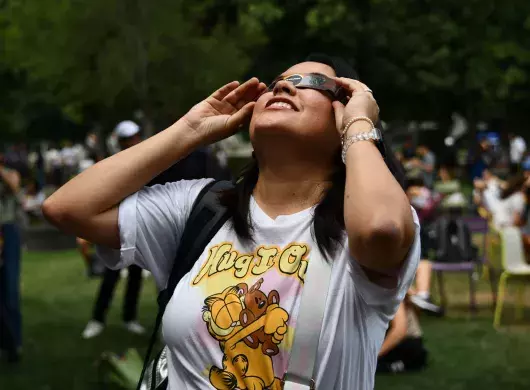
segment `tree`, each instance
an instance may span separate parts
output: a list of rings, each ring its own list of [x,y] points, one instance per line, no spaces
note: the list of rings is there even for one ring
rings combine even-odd
[[[127,117],[137,110],[141,110],[149,123],[153,120],[161,124],[174,121],[192,105],[229,80],[240,78],[248,68],[250,59],[247,49],[264,42],[258,19],[261,11],[268,3],[258,6],[252,2],[234,2],[229,9],[237,15],[230,25],[226,19],[218,17],[205,28],[204,19],[217,3],[209,1],[199,1],[188,7],[184,1],[162,0],[155,2],[147,0],[128,1],[124,0],[42,0],[30,2],[12,0],[7,7],[8,22],[3,31],[6,54],[10,66],[25,71],[31,83],[43,83],[49,92],[46,100],[58,105],[67,116],[77,122],[95,121],[112,126],[116,121]]]
[[[355,64],[362,79],[372,87],[381,106],[383,119],[389,121],[432,120],[439,122],[449,121],[452,112],[460,112],[471,122],[507,117],[504,125],[513,127],[528,121],[530,44],[530,2],[515,0],[506,5],[497,0],[361,0],[354,2],[343,0],[301,0],[285,2],[278,0],[157,0],[11,0],[0,6],[0,35],[4,43],[0,66],[0,77],[5,84],[0,118],[13,129],[28,129],[27,114],[58,107],[60,116],[78,124],[99,123],[109,129],[119,120],[130,117],[134,111],[142,110],[148,127],[161,128],[183,114],[188,108],[225,82],[255,75],[267,82],[311,52],[319,51],[340,55]]]

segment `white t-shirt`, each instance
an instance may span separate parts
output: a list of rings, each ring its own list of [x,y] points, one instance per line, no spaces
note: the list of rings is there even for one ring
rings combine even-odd
[[[61,157],[65,165],[70,167],[75,165],[76,161],[76,152],[74,148],[72,147],[64,147],[61,151]]]
[[[219,230],[192,269],[179,283],[167,307],[163,322],[163,336],[169,348],[169,388],[173,390],[194,389],[280,389],[280,381],[287,367],[305,275],[313,259],[321,255],[311,233],[313,208],[273,220],[264,213],[252,197],[250,214],[254,228],[254,243],[241,242],[228,222]],[[414,276],[420,256],[419,225],[416,214],[413,210],[416,233],[414,244],[400,274],[397,289],[385,289],[370,282],[358,264],[350,257],[345,236],[343,248],[333,258],[333,269],[316,364],[316,383],[318,389],[353,390],[373,389],[377,357],[389,322],[405,295]],[[135,263],[151,271],[159,288],[166,285],[176,251],[194,200],[208,179],[189,181],[182,181],[144,189],[124,200],[119,207],[121,251],[99,248],[100,253],[110,267],[119,268]]]
[[[519,136],[518,136],[514,138],[513,138],[510,143],[510,159],[512,163],[520,163],[523,157],[526,150],[526,144],[523,138]]]
[[[45,159],[48,166],[48,169],[51,169],[60,168],[63,164],[60,152],[55,149],[51,149],[46,152],[46,156]]]
[[[526,196],[521,192],[517,192],[504,199],[496,199],[492,197],[487,198],[491,213],[492,213],[492,221],[495,227],[499,229],[500,228],[514,226],[514,219],[515,215],[523,213],[526,203]],[[487,194],[485,191],[485,198]]]

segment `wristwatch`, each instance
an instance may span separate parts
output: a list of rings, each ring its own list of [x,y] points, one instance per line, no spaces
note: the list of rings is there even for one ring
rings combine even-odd
[[[365,132],[357,133],[343,140],[342,147],[342,159],[345,164],[346,153],[350,146],[357,142],[362,141],[372,141],[376,146],[384,158],[386,158],[386,150],[383,141],[383,136],[381,130],[377,128],[373,128],[370,132]]]

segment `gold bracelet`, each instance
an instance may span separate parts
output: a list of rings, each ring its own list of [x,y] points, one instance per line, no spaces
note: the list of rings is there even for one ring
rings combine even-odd
[[[358,116],[360,117],[355,117],[349,120],[347,124],[344,127],[344,128],[341,133],[341,139],[343,140],[345,136],[347,131],[352,124],[358,121],[364,121],[368,122],[371,126],[373,128],[375,127],[372,120],[369,118],[365,116]]]

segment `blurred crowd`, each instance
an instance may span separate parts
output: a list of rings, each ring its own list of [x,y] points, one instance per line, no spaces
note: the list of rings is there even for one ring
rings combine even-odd
[[[473,240],[473,229],[467,222],[471,219],[483,221],[488,232],[498,232],[507,227],[516,227],[520,229],[528,260],[530,252],[530,155],[524,138],[510,132],[504,145],[498,132],[482,132],[477,135],[476,143],[459,156],[456,149],[448,145],[438,157],[426,144],[414,144],[410,139],[395,152],[407,175],[406,194],[417,212],[421,225],[421,260],[416,274],[415,281],[395,317],[391,322],[379,356],[378,372],[397,372],[421,369],[427,364],[427,351],[424,346],[418,314],[423,313],[440,317],[444,316],[444,292],[440,291],[440,305],[431,299],[431,278],[434,271],[462,271],[470,274],[470,292],[473,288],[471,284],[478,277],[478,273],[486,264],[481,263],[486,259],[486,253],[478,254],[480,249]],[[470,297],[470,309],[475,310],[475,300]],[[492,285],[494,304],[496,299],[496,291]],[[490,269],[490,281],[494,274],[494,269]]]
[[[123,121],[118,124],[103,143],[97,132],[89,132],[83,143],[74,143],[69,140],[63,142],[61,147],[45,141],[30,149],[25,143],[17,143],[0,149],[0,182],[0,271],[0,356],[6,356],[9,361],[18,361],[22,351],[22,320],[20,306],[20,276],[21,250],[23,243],[23,232],[35,224],[44,224],[41,209],[46,198],[63,184],[102,159],[139,143],[144,139],[141,127],[133,121]],[[87,267],[87,274],[91,277],[102,277],[101,285],[96,297],[91,318],[82,334],[84,338],[95,337],[104,330],[106,317],[120,274],[127,277],[126,293],[123,306],[123,319],[125,330],[141,335],[145,329],[136,321],[138,303],[144,274],[139,267],[132,266],[122,274],[118,271],[107,269],[99,262],[92,244],[80,238],[76,238],[79,251]],[[220,180],[231,179],[226,156],[222,148],[215,145],[213,147],[198,149],[154,178],[147,186],[187,179],[196,179],[210,177]]]
[[[132,121],[123,121],[116,126],[106,139],[102,139],[97,132],[89,132],[83,143],[66,140],[60,143],[48,142],[41,142],[30,147],[24,143],[12,144],[4,148],[0,145],[0,164],[19,173],[21,181],[21,188],[17,195],[19,219],[25,222],[35,221],[41,217],[40,209],[45,199],[56,189],[87,168],[106,157],[110,156],[131,145],[142,140],[142,132],[140,126]],[[208,173],[214,177],[229,178],[230,174],[227,165],[227,157],[223,149],[215,145],[209,148],[196,151],[192,156],[178,164],[166,173],[165,177],[158,178],[159,182],[171,181],[175,178],[189,178],[197,176],[206,169]]]
[[[496,229],[511,226],[518,226],[529,232],[530,228],[525,226],[528,220],[528,205],[530,201],[528,190],[530,186],[530,155],[524,139],[520,136],[512,133],[508,133],[508,143],[503,146],[497,133],[485,132],[478,135],[476,144],[468,150],[463,160],[458,161],[457,152],[447,147],[441,159],[426,145],[422,144],[415,146],[408,142],[396,154],[407,174],[407,193],[412,204],[417,210],[423,225],[428,224],[443,214],[443,210],[460,208],[463,213],[477,215],[489,220]]]

